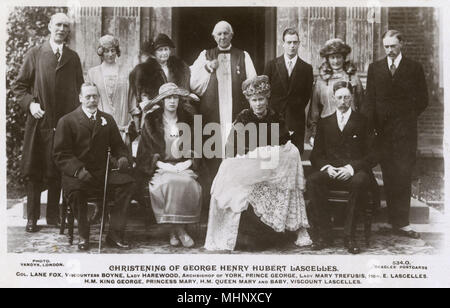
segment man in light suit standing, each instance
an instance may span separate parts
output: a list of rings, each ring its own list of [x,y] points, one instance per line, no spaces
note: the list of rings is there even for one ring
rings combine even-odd
[[[267,63],[265,69],[265,74],[269,77],[272,91],[270,102],[270,106],[284,118],[290,131],[293,132],[292,136],[292,140],[302,154],[304,147],[305,119],[305,109],[310,99],[312,90],[313,80],[313,70],[311,65],[303,61],[298,55],[298,50],[300,42],[298,32],[294,29],[288,28],[283,33],[283,42],[284,54],[281,56]]]
[[[422,66],[418,63],[402,55],[403,36],[399,31],[389,30],[383,36],[383,44],[387,57],[370,64],[368,71],[366,102],[363,106],[362,112],[366,114],[375,127],[382,153],[381,164],[389,216],[389,222],[396,234],[418,239],[420,235],[409,226],[412,172],[416,161],[417,139],[417,118],[424,111],[428,104],[428,95],[426,82]]]

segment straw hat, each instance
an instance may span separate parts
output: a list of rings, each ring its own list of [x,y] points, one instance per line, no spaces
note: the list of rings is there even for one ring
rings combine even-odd
[[[176,95],[184,99],[199,101],[199,99],[195,94],[191,94],[188,90],[181,88],[180,88],[174,83],[164,83],[159,89],[159,94],[154,98],[141,107],[144,111],[148,111],[153,106],[158,103],[162,101],[167,97],[174,95]]]

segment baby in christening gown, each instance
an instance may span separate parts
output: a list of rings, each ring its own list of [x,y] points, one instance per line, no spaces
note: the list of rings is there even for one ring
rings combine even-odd
[[[311,245],[311,241],[306,230],[309,227],[303,195],[305,184],[302,166],[298,149],[290,141],[286,144],[278,147],[270,146],[259,148],[242,156],[224,160],[213,183],[211,191],[211,200],[208,227],[205,248],[209,250],[234,250],[238,234],[241,213],[247,210],[249,205],[253,207],[255,213],[263,223],[272,228],[275,232],[298,231],[296,245],[301,246]],[[271,165],[270,161],[279,161]]]

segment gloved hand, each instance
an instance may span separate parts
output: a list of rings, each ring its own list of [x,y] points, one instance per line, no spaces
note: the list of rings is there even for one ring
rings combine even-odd
[[[30,113],[31,113],[33,117],[37,119],[41,119],[44,116],[45,112],[46,111],[43,111],[38,103],[32,102],[31,102],[29,106]]]
[[[118,160],[118,165],[119,171],[125,171],[127,170],[129,165],[128,160],[126,157],[120,157]]]
[[[87,182],[92,180],[93,178],[91,174],[84,168],[86,167],[82,167],[78,172],[77,174],[77,178],[82,181]]]

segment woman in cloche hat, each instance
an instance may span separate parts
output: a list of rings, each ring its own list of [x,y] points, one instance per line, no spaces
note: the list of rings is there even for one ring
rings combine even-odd
[[[352,109],[357,111],[362,103],[364,94],[362,84],[356,73],[356,67],[350,61],[346,61],[347,56],[351,51],[351,47],[338,38],[328,40],[320,51],[320,56],[325,60],[319,68],[319,76],[315,84],[314,88],[307,120],[307,134],[310,144],[313,145],[316,132],[316,128],[318,120],[332,114],[336,111],[336,105],[333,99],[333,83],[340,81],[349,81],[352,85],[354,89],[354,101],[352,105]]]
[[[185,101],[189,99],[189,91],[179,87],[173,83],[165,83],[159,88],[158,95],[150,101],[147,108],[151,111],[146,113],[137,155],[137,166],[140,182],[148,185],[152,209],[158,224],[167,224],[169,228],[169,241],[172,246],[182,245],[189,248],[195,245],[194,241],[185,229],[188,224],[198,223],[200,218],[202,189],[197,181],[198,159],[194,159],[193,150],[185,148],[186,144],[181,143],[183,133],[187,133],[182,129],[188,125],[191,129],[191,135],[193,138],[193,119],[194,113],[190,104]],[[195,145],[191,140],[190,145]]]
[[[99,109],[104,112],[111,114],[118,125],[122,138],[128,146],[131,144],[132,134],[128,134],[133,120],[137,120],[140,114],[140,111],[135,102],[128,100],[129,85],[128,80],[128,73],[130,68],[119,63],[118,59],[121,53],[120,47],[118,39],[111,35],[104,35],[99,40],[99,44],[97,48],[97,54],[100,58],[101,64],[89,69],[87,75],[87,81],[94,83],[97,87],[100,95],[99,105]]]

